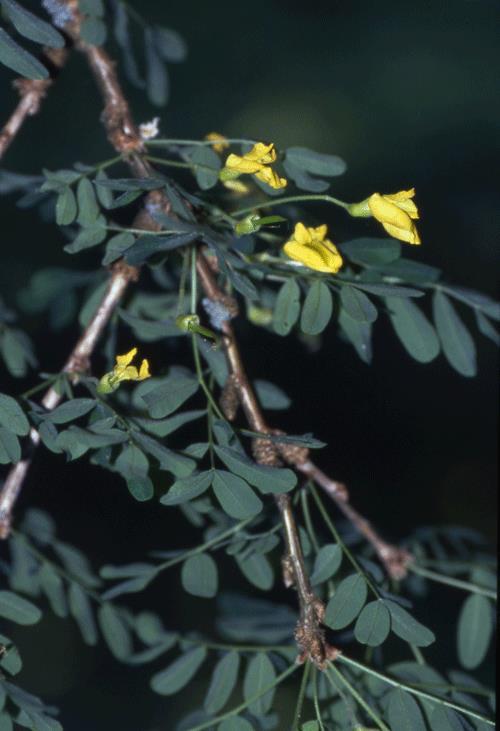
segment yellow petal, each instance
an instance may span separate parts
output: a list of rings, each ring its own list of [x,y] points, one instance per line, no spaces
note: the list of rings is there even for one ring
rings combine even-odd
[[[264,182],[272,188],[275,189],[279,189],[283,188],[287,186],[287,180],[284,178],[280,178],[278,174],[271,168],[267,167],[262,167],[259,171],[255,173],[255,177]]]
[[[144,359],[141,364],[138,376],[138,380],[143,380],[148,378],[152,376],[151,375],[149,371],[149,364],[147,359]]]
[[[387,223],[402,229],[410,230],[413,225],[409,215],[395,204],[387,199],[386,197],[376,193],[368,198],[368,203],[374,217],[383,224]]]
[[[133,380],[138,380],[139,375],[136,366],[128,366],[123,368],[119,370],[115,368],[115,376],[118,381]]]
[[[411,227],[407,229],[398,227],[389,223],[382,222],[384,229],[393,237],[410,244],[417,245],[422,243],[415,225],[411,222]]]
[[[128,365],[132,361],[135,356],[137,352],[137,348],[135,347],[125,354],[120,356],[120,355],[116,356],[116,364],[120,367],[124,367]]]
[[[384,194],[383,196],[385,199],[395,203],[398,207],[406,212],[413,219],[418,219],[419,215],[417,207],[413,200],[411,200],[415,194],[415,189],[413,188],[408,191],[403,191],[393,194]]]
[[[225,167],[231,170],[236,171],[242,174],[252,174],[258,172],[262,167],[262,163],[244,157],[239,156],[233,153],[231,153],[226,160]]]
[[[206,140],[214,142],[211,146],[215,152],[221,153],[230,146],[227,138],[220,134],[216,132],[209,132],[205,137]]]
[[[301,263],[309,268],[320,272],[329,273],[337,273],[341,267],[343,262],[342,258],[334,245],[330,241],[331,247],[326,247],[320,244],[301,245],[293,241],[289,241],[284,245],[283,249],[286,255],[292,259]]]
[[[292,240],[300,244],[307,244],[311,243],[312,239],[311,233],[311,229],[307,228],[303,223],[299,222],[295,226],[295,228]]]
[[[275,162],[276,158],[276,151],[272,142],[268,145],[259,142],[254,145],[252,149],[244,155],[246,159],[259,162],[262,164],[269,164]]]
[[[327,226],[328,225],[324,224],[318,227],[309,229],[312,237],[312,242],[321,242],[324,240],[327,233]]]

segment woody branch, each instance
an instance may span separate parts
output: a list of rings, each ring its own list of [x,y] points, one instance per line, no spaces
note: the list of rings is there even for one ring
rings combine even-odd
[[[18,91],[20,99],[16,107],[0,132],[0,159],[1,159],[19,132],[27,118],[37,114],[48,90],[54,82],[55,76],[65,63],[68,53],[66,49],[46,49],[45,56],[52,71],[50,78],[40,80],[20,79],[15,80],[13,85]]]

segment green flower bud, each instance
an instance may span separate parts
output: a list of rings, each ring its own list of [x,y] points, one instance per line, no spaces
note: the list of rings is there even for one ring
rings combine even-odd
[[[185,332],[195,332],[200,323],[200,319],[198,315],[194,314],[187,314],[185,315],[179,315],[176,319],[176,326],[181,330]]]
[[[236,224],[235,229],[236,234],[240,236],[257,232],[260,228],[260,216],[257,214],[250,214]]]
[[[258,326],[264,326],[269,325],[272,321],[273,317],[273,313],[270,308],[266,308],[258,307],[254,305],[249,305],[247,308],[247,314],[249,321]]]

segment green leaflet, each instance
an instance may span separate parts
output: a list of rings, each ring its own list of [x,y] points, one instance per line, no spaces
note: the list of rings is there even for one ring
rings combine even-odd
[[[33,604],[27,600],[10,591],[0,591],[0,616],[8,620],[21,625],[31,625],[36,623],[41,619],[42,615],[41,611]]]
[[[78,584],[71,582],[69,586],[68,599],[70,612],[76,621],[82,635],[84,642],[89,645],[96,645],[98,640],[97,629],[91,604],[88,596]]]
[[[312,585],[320,584],[333,577],[340,567],[342,560],[342,548],[337,544],[330,544],[324,546],[319,550],[315,559],[313,570],[310,579]]]
[[[342,580],[338,586],[334,595],[328,602],[325,613],[324,623],[333,629],[341,629],[349,625],[358,615],[366,602],[367,594],[367,585],[365,580],[360,574],[354,574]]]
[[[120,660],[125,660],[132,652],[132,641],[130,631],[127,625],[120,616],[119,612],[110,604],[106,603],[98,608],[98,623],[107,645],[114,657]]]
[[[349,285],[343,285],[340,291],[340,297],[343,309],[354,321],[365,323],[372,323],[377,319],[378,313],[377,309],[370,300],[361,290]]]
[[[217,731],[254,731],[254,727],[251,725],[249,721],[244,718],[240,716],[232,716],[225,719],[218,725]]]
[[[152,689],[160,695],[172,695],[176,693],[189,683],[196,673],[206,657],[207,651],[205,647],[198,647],[182,655],[163,670],[155,674],[151,679],[150,684]]]
[[[255,516],[261,511],[263,506],[261,501],[255,494],[247,483],[239,477],[231,473],[224,470],[213,470],[212,487],[218,501],[225,512],[231,517],[238,519],[244,519]]]
[[[333,311],[333,302],[330,290],[324,282],[318,280],[313,283],[309,289],[304,302],[301,315],[300,326],[303,332],[310,335],[316,335],[322,332],[328,324],[331,318]]]
[[[142,398],[148,408],[150,415],[154,418],[162,418],[174,412],[197,391],[199,385],[197,380],[192,376],[179,373],[172,373],[158,385],[154,386],[142,393]]]
[[[477,374],[476,351],[475,345],[468,330],[457,314],[452,304],[446,295],[440,291],[436,291],[433,298],[434,318],[437,330],[445,356],[452,367],[462,375],[468,377],[473,377]]]
[[[426,731],[426,727],[422,713],[417,703],[410,694],[400,689],[395,689],[389,693],[388,717],[389,723],[392,731]]]
[[[35,57],[20,46],[0,27],[0,62],[22,76],[29,79],[44,79],[48,77],[48,71]]]
[[[276,494],[287,492],[295,487],[297,483],[297,478],[293,470],[287,469],[275,468],[257,464],[244,455],[237,451],[228,447],[219,447],[215,446],[215,451],[217,455],[232,472],[243,478],[252,485],[260,489],[262,493],[267,494],[272,493]]]
[[[204,708],[208,714],[215,715],[225,706],[230,697],[237,682],[240,663],[240,656],[236,651],[232,651],[225,654],[218,662],[213,672],[211,682],[204,701]]]
[[[147,27],[144,32],[144,45],[146,65],[146,88],[149,99],[155,106],[163,106],[168,102],[170,90],[170,83],[167,69],[156,49],[151,28]]]
[[[462,605],[459,617],[457,629],[457,651],[461,665],[467,669],[473,669],[479,666],[484,659],[489,647],[493,632],[493,609],[490,602],[486,597],[476,594],[470,594]]]
[[[64,37],[51,25],[25,9],[18,3],[14,0],[1,0],[0,4],[5,11],[8,18],[19,34],[36,43],[54,48],[62,48],[65,44]]]
[[[221,162],[219,156],[208,146],[195,146],[188,151],[190,161],[193,165],[193,170],[197,183],[202,190],[208,190],[218,183],[218,174],[221,167]]]
[[[94,225],[99,215],[100,211],[93,185],[88,178],[82,177],[77,186],[77,195],[78,211],[77,222],[84,228]]]
[[[371,323],[357,321],[349,315],[343,307],[341,307],[338,320],[341,330],[354,347],[358,355],[365,363],[370,364],[372,359],[372,327]]]
[[[64,587],[64,583],[58,573],[54,570],[50,564],[44,563],[41,568],[38,577],[40,582],[40,586],[42,590],[47,597],[54,613],[59,617],[63,618],[68,615],[68,604]]]
[[[5,427],[10,431],[19,436],[25,436],[29,433],[30,427],[28,420],[21,408],[15,399],[8,395],[0,393],[0,425]]]
[[[291,400],[281,388],[267,381],[258,379],[253,382],[253,384],[256,394],[261,405],[264,409],[273,410],[286,410],[291,404]]]
[[[211,470],[207,470],[200,473],[193,474],[175,481],[168,492],[161,497],[160,501],[162,505],[172,506],[182,504],[199,496],[205,492],[211,484],[213,476]]]
[[[63,424],[74,420],[90,412],[97,405],[97,401],[95,399],[87,398],[78,398],[65,402],[46,415],[45,419],[53,424]]]
[[[431,644],[435,641],[435,636],[430,630],[420,623],[408,612],[398,604],[390,600],[385,600],[385,604],[391,615],[391,629],[397,636],[406,641],[419,647],[425,647]]]
[[[192,595],[204,598],[212,598],[217,595],[218,583],[218,576],[217,565],[211,556],[207,554],[202,553],[189,557],[183,564],[181,574],[181,580],[184,589]]]
[[[277,297],[274,310],[273,321],[273,328],[278,335],[287,336],[298,319],[300,311],[300,290],[298,284],[294,279],[290,279],[282,285]]]
[[[60,194],[58,195],[56,203],[56,223],[61,226],[65,226],[71,224],[76,218],[78,210],[76,199],[74,194],[70,187],[66,186]]]
[[[389,315],[395,331],[406,350],[416,361],[426,363],[436,358],[440,350],[439,340],[433,326],[427,319],[418,306],[411,300],[407,298],[393,298],[389,297],[385,299],[389,310]]]
[[[369,603],[364,607],[357,619],[354,631],[355,636],[358,642],[374,647],[381,645],[387,638],[390,632],[391,624],[390,614],[382,600],[377,600]]]
[[[397,240],[385,238],[359,238],[340,244],[338,247],[343,254],[354,263],[360,264],[366,266],[378,266],[393,262],[401,256],[401,244]]]
[[[17,463],[21,458],[21,449],[19,441],[16,435],[4,427],[0,427],[0,464]]]
[[[260,553],[253,553],[249,556],[245,557],[236,556],[236,561],[240,569],[249,582],[254,586],[263,591],[268,591],[274,586],[274,574],[272,566],[266,556]]]
[[[244,699],[246,700],[256,695],[262,690],[272,684],[276,677],[276,673],[272,664],[267,654],[263,653],[256,653],[250,660],[248,664],[244,679],[243,688]],[[274,689],[271,690],[257,699],[250,703],[248,707],[251,713],[257,716],[263,716],[271,710],[274,694]]]

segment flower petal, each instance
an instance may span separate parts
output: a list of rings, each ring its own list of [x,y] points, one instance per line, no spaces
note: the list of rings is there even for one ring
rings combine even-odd
[[[135,356],[137,352],[137,347],[135,347],[127,353],[123,355],[116,355],[116,363],[118,367],[124,367],[128,365],[132,361]]]
[[[249,160],[259,161],[262,164],[269,164],[275,162],[277,154],[273,142],[268,145],[258,142],[253,147],[249,152],[245,153],[244,157]]]
[[[267,167],[262,167],[259,171],[255,173],[255,177],[264,182],[274,189],[279,189],[283,188],[287,186],[287,180],[284,178],[280,178],[278,174],[271,168]]]
[[[242,157],[235,154],[231,153],[226,160],[225,165],[226,168],[236,171],[242,174],[252,174],[258,172],[262,168],[262,164],[260,162],[251,160],[246,157]]]
[[[149,363],[147,359],[144,359],[141,364],[137,380],[143,380],[148,378],[152,376],[151,375],[149,369]]]
[[[136,366],[128,366],[120,370],[115,369],[115,375],[119,382],[127,380],[138,380],[139,375]]]
[[[214,151],[221,154],[224,150],[230,146],[228,141],[226,137],[216,132],[209,132],[205,137],[206,140],[215,143],[211,145],[211,146]]]
[[[307,228],[303,223],[299,222],[295,226],[295,228],[292,240],[294,240],[300,244],[307,244],[311,243],[312,239],[311,232],[310,234],[311,229]]]
[[[337,273],[343,264],[342,258],[333,245],[335,252],[326,247],[321,244],[300,245],[292,240],[286,243],[283,248],[285,254],[292,259],[301,263],[307,267],[314,270],[326,273]]]
[[[411,228],[401,228],[386,222],[382,222],[384,229],[393,237],[410,244],[417,245],[422,243],[415,225],[411,222]]]

